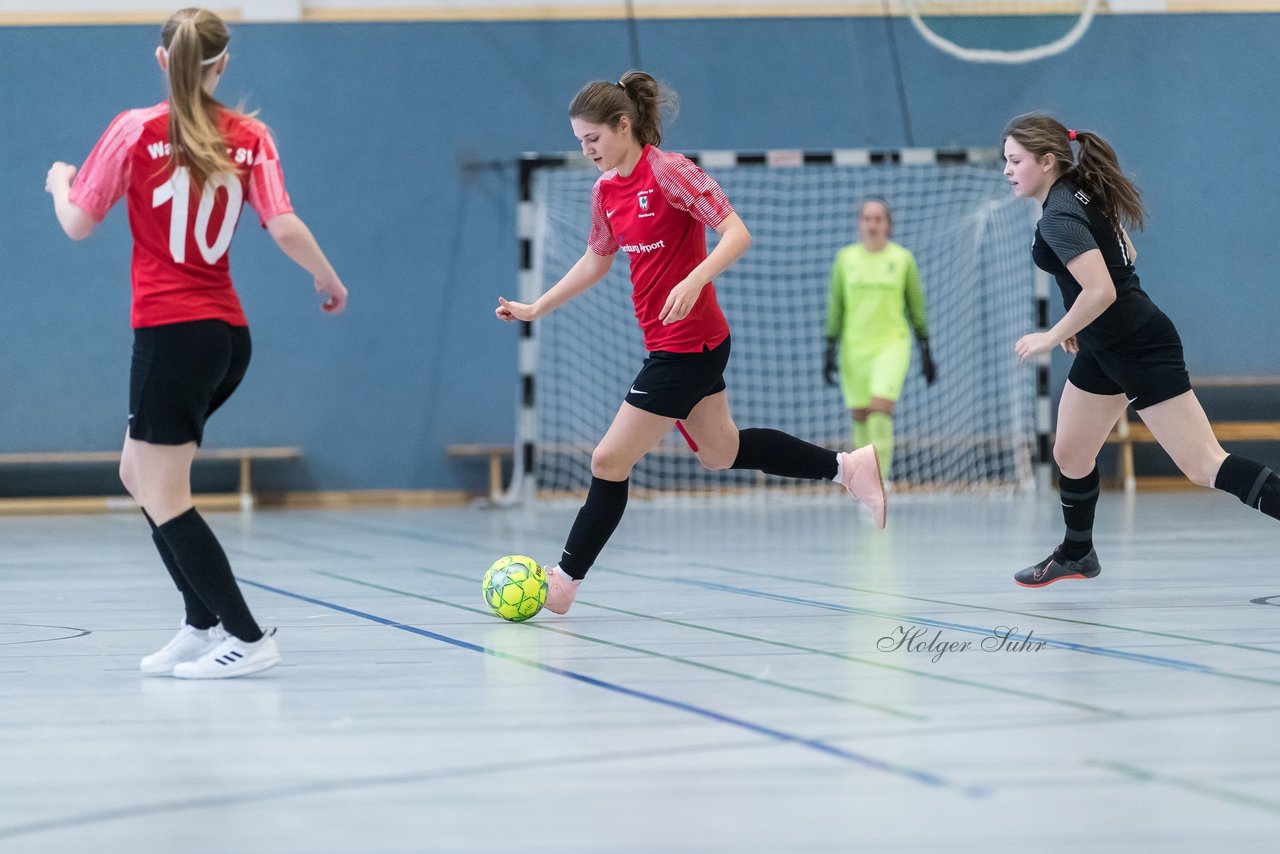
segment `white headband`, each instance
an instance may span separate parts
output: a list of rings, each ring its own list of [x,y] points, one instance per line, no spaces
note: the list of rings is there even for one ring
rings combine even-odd
[[[217,55],[211,58],[203,60],[201,64],[203,66],[208,66],[214,64],[222,58],[227,52],[227,47],[224,47],[222,51]],[[169,57],[169,50],[165,48],[161,47],[167,61]]]

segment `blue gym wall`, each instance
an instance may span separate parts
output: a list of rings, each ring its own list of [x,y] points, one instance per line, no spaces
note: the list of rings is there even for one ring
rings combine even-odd
[[[209,445],[300,444],[306,461],[272,470],[272,485],[286,489],[474,488],[483,481],[482,467],[445,458],[450,442],[508,442],[513,435],[517,329],[493,319],[495,296],[515,294],[514,174],[511,168],[465,173],[464,160],[509,163],[520,151],[573,149],[564,106],[583,81],[615,76],[629,65],[625,27],[617,22],[236,25],[232,64],[219,96],[259,109],[278,137],[292,199],[352,291],[349,311],[336,319],[321,314],[308,277],[278,253],[247,208],[232,252],[234,276],[256,339],[254,362],[240,392],[210,424]],[[1070,125],[1106,134],[1147,194],[1149,231],[1136,237],[1143,283],[1181,328],[1193,376],[1280,375],[1275,236],[1280,217],[1280,175],[1275,166],[1280,15],[1101,16],[1078,46],[1063,56],[1019,67],[960,63],[924,44],[903,19],[895,22],[916,146],[994,146],[1008,117],[1032,109],[1050,109]],[[161,100],[163,83],[152,58],[156,27],[0,28],[0,194],[6,208],[0,228],[0,451],[105,449],[119,446],[127,401],[129,236],[123,204],[82,244],[61,235],[42,185],[54,159],[80,163],[116,111]],[[771,19],[640,22],[644,66],[679,89],[683,109],[665,144],[674,149],[897,147],[907,144],[883,19]],[[1034,24],[987,21],[952,24],[997,31],[997,39]],[[945,365],[947,381],[963,381],[964,365]]]

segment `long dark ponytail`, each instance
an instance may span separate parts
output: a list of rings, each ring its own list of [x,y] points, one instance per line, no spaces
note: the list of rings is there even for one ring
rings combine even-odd
[[[1145,224],[1145,213],[1140,190],[1122,171],[1113,147],[1102,137],[1092,132],[1070,130],[1050,116],[1035,113],[1018,116],[1005,128],[1002,139],[1012,138],[1039,159],[1051,153],[1063,167],[1063,173],[1076,181],[1087,195],[1098,200],[1110,220],[1118,227],[1125,226],[1142,230]],[[1071,145],[1073,139],[1079,146],[1079,156],[1073,159]]]

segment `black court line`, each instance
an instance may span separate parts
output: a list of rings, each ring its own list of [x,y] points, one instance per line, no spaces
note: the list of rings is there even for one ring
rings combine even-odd
[[[989,723],[961,724],[946,726],[920,726],[908,730],[862,731],[855,736],[860,740],[891,740],[948,735],[962,736],[988,732],[1004,733],[1019,730],[1059,730],[1065,727],[1097,727],[1119,725],[1143,726],[1157,722],[1207,719],[1262,714],[1270,715],[1280,711],[1280,706],[1271,705],[1187,710],[1175,712],[1149,713],[1113,720],[1077,717],[1042,717],[1034,720],[1014,721],[1003,720]],[[1004,786],[998,784],[987,787],[993,791]],[[1273,778],[1275,774],[1267,773],[1268,778]]]
[[[983,611],[1031,617],[1044,620],[1100,628],[1104,628],[1143,635],[1188,641],[1204,645],[1225,647],[1272,654],[1280,654],[1280,650],[1248,644],[1229,642],[1140,628],[1058,616],[1037,612],[1029,612],[1006,608],[973,604],[878,590],[833,582],[805,579],[808,583],[823,587],[933,604]],[[772,579],[776,576],[765,573],[701,561],[686,561],[686,565],[703,567],[736,575],[746,575]],[[1256,599],[1251,601],[1255,604],[1277,604]],[[1280,599],[1280,595],[1267,598]]]
[[[32,624],[0,623],[0,627],[9,626],[65,630],[74,633],[56,637],[16,641],[0,641],[0,645],[17,645],[48,642],[78,638],[92,634],[90,630],[72,627]]]
[[[657,576],[611,568],[617,574],[686,585],[711,590],[731,593],[810,607],[940,628],[948,628],[965,633],[993,637],[992,629],[928,618],[863,609],[836,603],[790,596],[700,580]],[[1007,639],[1012,642],[1027,640],[1043,643],[1047,646],[1154,665],[1162,667],[1272,686],[1280,686],[1280,681],[1222,670],[1214,667],[1193,662],[1047,638],[1010,634]]]
[[[965,633],[992,636],[992,629],[909,615],[892,614],[816,600],[812,600],[693,579],[667,579],[674,582],[716,591],[729,592],[798,605],[940,628],[946,628]],[[1179,670],[1238,679],[1272,685],[1280,684],[1273,680],[1233,673],[1194,662],[1060,640],[1046,637],[1033,639],[1053,647]],[[1008,641],[1021,641],[1029,638],[1025,635],[1010,635]]]
[[[508,761],[470,766],[458,766],[415,773],[380,775],[353,778],[348,775],[328,781],[225,792],[202,796],[180,798],[68,815],[54,818],[0,827],[0,840],[118,821],[192,810],[222,810],[237,805],[358,791],[372,788],[457,780],[472,777],[518,773],[528,764],[554,768],[569,768],[623,762],[630,760],[761,748],[759,741],[709,745],[691,745],[663,750],[639,750],[584,754],[575,756],[526,757],[519,764]]]
[[[309,596],[241,577],[241,582],[270,592],[357,617],[434,640],[448,645],[508,661],[636,699],[684,712],[781,742],[803,747],[838,759],[935,787],[951,789],[971,797],[984,796],[986,791],[957,784],[929,772],[894,764],[885,760],[844,749],[824,741],[804,737],[666,697],[634,689],[584,674],[514,655]]]
[[[683,666],[693,667],[732,678],[811,697],[855,706],[896,717],[918,721],[928,720],[927,716],[880,704],[872,703],[841,695],[795,685],[682,657],[569,630],[555,624],[530,620],[526,625],[531,630],[546,631],[579,640],[633,653]],[[338,573],[316,570],[317,574],[349,583],[427,602],[488,618],[492,617],[492,610],[469,607],[453,601],[346,576]],[[463,577],[441,572],[439,576],[469,581]]]
[[[1280,800],[1263,797],[1252,793],[1242,792],[1216,785],[1202,778],[1187,777],[1170,774],[1166,774],[1115,760],[1086,760],[1084,765],[1110,770],[1136,782],[1153,783],[1173,787],[1233,804],[1252,808],[1280,815]]]
[[[781,641],[693,622],[619,608],[579,598],[574,605],[583,605],[605,611],[752,642],[830,658],[925,679],[938,681],[1038,701],[1056,704],[1114,718],[1129,717],[1128,713],[1104,708],[1083,702],[1059,698],[1024,690],[1014,689],[969,679],[928,672],[801,644]],[[419,566],[419,571],[433,575],[463,581],[473,580],[457,574]],[[419,594],[412,594],[418,598],[439,601]],[[320,573],[350,580],[330,573]],[[356,581],[367,586],[368,582]]]
[[[640,578],[701,586],[749,595],[790,601],[794,603],[902,620],[938,627],[991,636],[991,630],[947,622],[869,611],[810,600],[779,596],[728,585],[721,585],[689,579],[677,579],[618,569],[609,566],[608,571]],[[1089,653],[1142,661],[1162,666],[1270,685],[1280,685],[1280,681],[1232,673],[1196,663],[1062,641],[1048,641],[1048,645]],[[1074,622],[1142,634],[1175,638],[1217,646],[1242,647],[1269,653],[1276,653],[1271,649],[1176,635],[1134,628],[1072,620],[1030,613],[958,603],[951,603],[900,594],[887,593],[828,582],[813,582],[822,586],[968,608],[1037,617],[1055,621]],[[685,561],[687,565],[703,566],[721,571],[760,576],[765,573],[745,571],[701,561]],[[538,537],[537,532],[525,531],[526,535]],[[374,526],[351,526],[374,530]],[[402,536],[416,537],[402,532]],[[1020,636],[1009,640],[1022,640]],[[467,545],[474,550],[474,544]]]
[[[341,527],[421,542],[436,543],[464,548],[472,552],[476,552],[476,542],[472,540],[427,534],[417,531],[385,527],[368,523],[356,522],[349,519],[336,520],[331,524],[326,521],[325,528]]]
[[[275,542],[294,547],[343,557],[347,557],[362,560],[373,560],[372,555],[347,550],[326,545],[319,545],[314,542],[277,534],[265,533],[255,533],[252,539]],[[276,556],[275,560],[282,560]]]

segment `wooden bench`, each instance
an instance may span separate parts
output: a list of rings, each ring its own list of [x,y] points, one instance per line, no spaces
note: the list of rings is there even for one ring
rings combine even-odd
[[[1146,425],[1140,422],[1129,422],[1127,409],[1105,442],[1119,446],[1118,475],[1122,481],[1126,492],[1133,492],[1136,488],[1133,458],[1133,444],[1156,444],[1156,440]],[[1225,421],[1212,424],[1214,433],[1220,442],[1280,441],[1280,421]]]
[[[502,473],[502,463],[504,459],[513,457],[514,449],[512,445],[455,444],[447,446],[446,455],[453,458],[487,458],[489,478],[489,498],[495,502],[505,494]]]
[[[231,498],[235,499],[233,505],[243,510],[251,509],[255,502],[252,483],[252,462],[264,460],[293,460],[302,457],[301,447],[260,447],[256,448],[234,448],[198,449],[195,461],[237,461],[239,465],[238,491]],[[0,466],[17,465],[120,464],[120,451],[93,451],[95,452],[9,453],[0,454]],[[47,509],[111,509],[121,506],[133,506],[132,498],[102,498],[4,499],[0,504],[0,508],[20,512]],[[227,502],[216,501],[211,502],[207,499],[201,503],[222,506]]]

